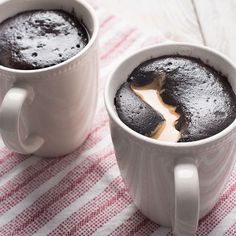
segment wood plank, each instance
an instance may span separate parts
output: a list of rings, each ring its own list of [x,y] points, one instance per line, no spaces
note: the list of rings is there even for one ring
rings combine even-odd
[[[157,31],[159,30],[169,37],[171,39],[175,41],[184,41],[203,44],[203,42],[196,15],[193,5],[191,0],[125,0],[103,0],[99,2],[107,9],[111,12],[127,20],[131,24],[135,25],[142,30],[147,31]]]
[[[236,63],[236,25],[236,0],[229,0],[225,1],[221,0],[193,0],[196,8],[196,12],[198,13],[200,25],[205,39],[206,45],[216,49],[224,53],[230,57]]]

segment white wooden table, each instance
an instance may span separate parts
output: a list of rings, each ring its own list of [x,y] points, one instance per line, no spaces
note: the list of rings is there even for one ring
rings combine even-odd
[[[223,52],[236,62],[236,0],[100,0],[101,4],[109,11],[125,19],[130,23],[146,31],[151,31],[160,30],[171,39],[175,41],[184,41],[199,44],[203,44]]]

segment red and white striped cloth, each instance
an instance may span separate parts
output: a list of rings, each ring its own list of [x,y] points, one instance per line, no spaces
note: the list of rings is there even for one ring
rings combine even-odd
[[[171,235],[170,229],[162,227],[152,222],[143,216],[140,211],[135,208],[122,181],[117,165],[109,134],[108,119],[104,106],[102,93],[105,80],[112,67],[124,56],[134,50],[153,43],[158,43],[164,40],[161,34],[151,35],[143,34],[135,28],[127,26],[125,22],[113,16],[109,15],[97,6],[95,1],[91,1],[95,7],[101,23],[100,41],[101,47],[101,71],[97,114],[90,135],[84,144],[76,151],[62,158],[52,159],[45,159],[34,156],[26,156],[13,153],[4,147],[0,149],[0,236],[15,235],[25,236],[34,235],[96,235],[100,236],[109,235],[115,236],[126,235],[152,235],[162,236]],[[236,235],[236,167],[225,190],[225,191],[212,211],[200,221],[197,235],[226,235],[231,236]]]

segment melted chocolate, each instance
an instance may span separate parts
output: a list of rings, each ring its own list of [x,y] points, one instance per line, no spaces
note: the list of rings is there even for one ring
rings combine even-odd
[[[176,125],[176,129],[182,133],[179,142],[188,142],[203,139],[211,136],[223,130],[233,122],[236,116],[236,96],[231,87],[226,77],[222,75],[218,72],[198,59],[189,57],[179,56],[167,56],[149,60],[141,64],[132,72],[127,81],[131,84],[135,84],[136,86],[140,86],[148,84],[154,80],[160,78],[164,72],[165,78],[164,84],[162,87],[161,97],[165,103],[176,107],[176,111],[181,115]],[[136,109],[138,109],[139,104],[136,104]],[[142,125],[145,125],[144,120]],[[145,117],[141,118],[145,120]]]
[[[17,69],[22,69],[26,70],[44,68],[58,64],[70,58],[75,55],[85,47],[89,40],[89,36],[84,26],[73,16],[61,10],[35,10],[21,13],[7,19],[0,24],[0,64],[7,67]]]
[[[128,126],[135,131],[139,133],[147,136],[151,136],[154,132],[164,120],[163,116],[152,108],[152,107],[145,102],[138,96],[134,93],[129,83],[125,82],[116,93],[115,102],[117,112],[121,120]]]

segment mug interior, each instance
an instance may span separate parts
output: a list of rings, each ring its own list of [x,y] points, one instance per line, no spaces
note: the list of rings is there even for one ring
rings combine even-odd
[[[94,42],[97,37],[98,33],[98,28],[99,28],[97,19],[94,10],[85,1],[81,0],[23,0],[7,0],[0,4],[0,23],[8,18],[25,11],[34,10],[63,10],[71,14],[75,15],[77,19],[81,21],[85,26],[90,36],[90,39],[87,45],[78,53],[76,55],[61,63],[53,66],[35,70],[22,70],[9,68],[4,66],[0,65],[0,68],[12,72],[20,72],[29,73],[33,71],[37,72],[47,70],[58,66],[59,65],[65,64],[84,53]]]
[[[196,141],[180,143],[174,143],[163,141],[155,140],[140,134],[134,131],[124,124],[118,117],[114,103],[115,94],[123,82],[125,82],[133,70],[134,69],[143,62],[150,59],[162,56],[175,55],[180,55],[193,57],[201,59],[205,64],[209,65],[226,76],[234,91],[236,94],[236,69],[232,62],[223,55],[217,52],[206,47],[193,45],[189,44],[175,43],[176,44],[164,44],[156,46],[152,46],[141,50],[131,55],[119,64],[109,78],[105,88],[105,103],[109,114],[112,119],[121,127],[131,134],[135,136],[140,139],[153,143],[157,143],[166,146],[192,146],[209,142],[217,139],[229,133],[232,129],[236,128],[236,120],[230,125],[225,129],[217,134],[212,136],[211,137]]]

